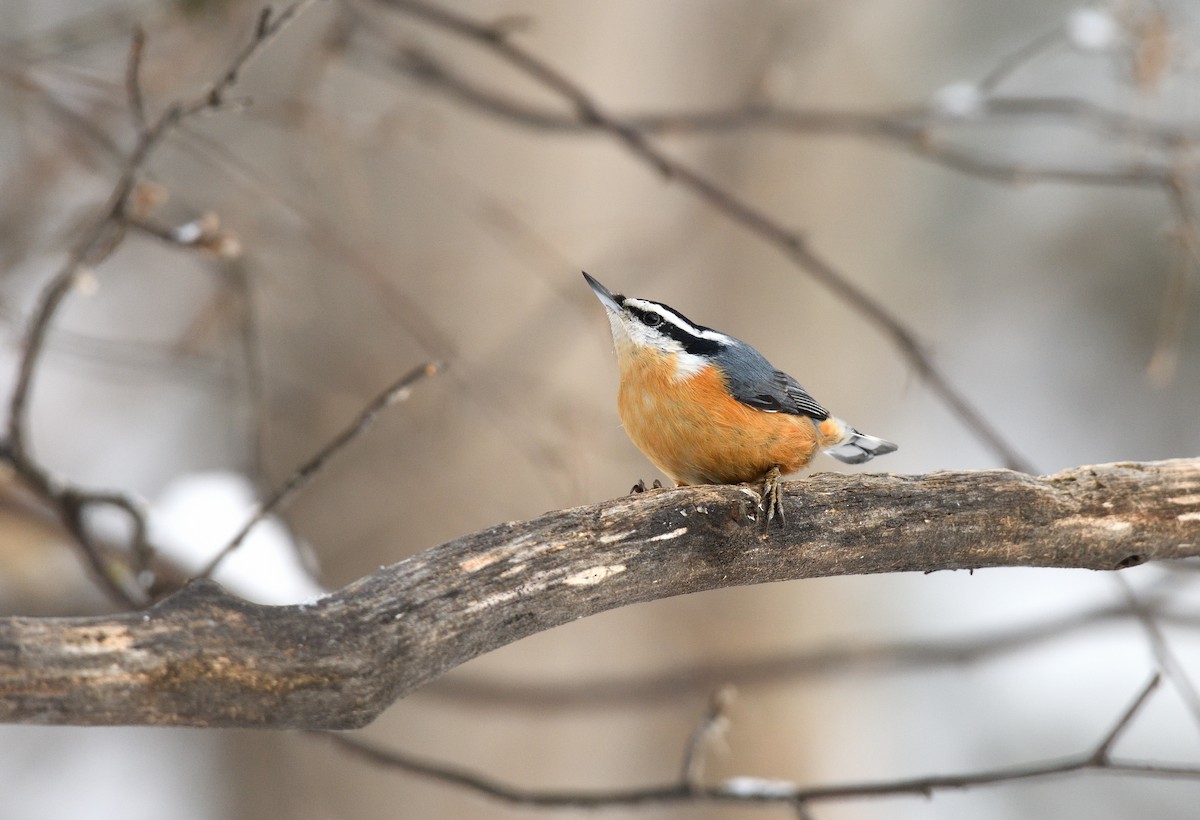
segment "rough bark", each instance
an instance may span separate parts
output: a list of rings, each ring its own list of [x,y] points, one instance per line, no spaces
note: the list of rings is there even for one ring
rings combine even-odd
[[[820,474],[785,486],[786,523],[764,533],[751,492],[733,485],[655,491],[547,514],[530,521],[502,524],[431,549],[371,574],[309,606],[263,607],[232,597],[212,582],[196,582],[149,610],[106,617],[0,620],[0,721],[51,724],[125,724],[344,729],[364,725],[397,699],[466,660],[544,629],[618,606],[716,588],[819,576],[1011,566],[1117,569],[1148,561],[1200,556],[1200,459],[1088,466],[1041,478],[1005,471],[947,472],[916,476]]]

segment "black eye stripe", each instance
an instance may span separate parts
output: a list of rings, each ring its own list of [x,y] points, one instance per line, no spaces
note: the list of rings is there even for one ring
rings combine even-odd
[[[714,355],[723,348],[718,340],[704,338],[696,334],[704,332],[707,328],[696,326],[672,308],[661,306],[687,324],[696,327],[696,332],[690,332],[674,322],[666,320],[658,311],[647,310],[626,303],[626,308],[641,322],[647,326],[680,343],[686,352],[696,355]]]
[[[701,338],[681,331],[679,334],[671,333],[670,335],[683,345],[685,352],[695,355],[713,356],[722,349],[722,344],[714,340]]]
[[[640,321],[649,327],[657,327],[664,323],[663,317],[658,313],[631,306],[627,306],[631,313]]]

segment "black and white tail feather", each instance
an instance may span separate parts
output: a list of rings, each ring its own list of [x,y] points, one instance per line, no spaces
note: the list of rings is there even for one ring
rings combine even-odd
[[[866,462],[875,457],[897,451],[897,445],[889,441],[873,436],[861,433],[852,427],[843,423],[845,435],[840,443],[823,449],[825,453],[845,463],[852,464],[858,464]]]

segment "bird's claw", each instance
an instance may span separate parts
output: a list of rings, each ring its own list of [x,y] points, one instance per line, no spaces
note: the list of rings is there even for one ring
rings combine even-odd
[[[772,521],[778,516],[781,525],[785,523],[785,517],[782,502],[782,490],[781,473],[777,465],[765,475],[761,497],[761,506],[765,513],[765,527],[769,528]]]
[[[638,494],[646,492],[649,489],[661,489],[663,486],[660,480],[655,479],[648,489],[644,479],[640,479],[630,490],[630,494]]]

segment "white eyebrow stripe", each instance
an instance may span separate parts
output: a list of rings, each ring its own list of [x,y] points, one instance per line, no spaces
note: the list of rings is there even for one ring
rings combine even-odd
[[[710,329],[702,329],[692,324],[670,309],[666,308],[660,304],[632,297],[627,297],[625,303],[630,306],[643,311],[652,312],[662,317],[666,321],[689,334],[701,339],[725,343],[731,343],[731,338],[724,334]]]
[[[652,312],[660,316],[665,320],[685,329],[694,330],[681,322],[678,316],[671,312],[663,309],[660,304],[632,297],[627,297],[625,301],[626,305],[645,312]]]

